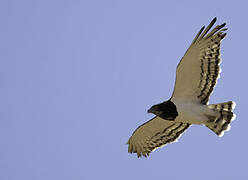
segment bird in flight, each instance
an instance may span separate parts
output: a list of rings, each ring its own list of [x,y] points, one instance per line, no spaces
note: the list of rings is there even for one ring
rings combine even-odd
[[[148,111],[148,113],[152,113],[156,116],[136,129],[128,141],[128,153],[137,153],[138,157],[144,156],[146,157],[157,148],[176,141],[184,131],[192,125],[192,124],[203,125],[207,127],[219,136],[221,136],[230,129],[230,123],[235,117],[233,110],[235,107],[235,103],[231,101],[215,104],[208,104],[209,98],[217,82],[221,71],[220,66],[221,61],[220,54],[220,45],[222,40],[226,35],[225,23],[218,25],[209,32],[216,21],[216,16],[207,27],[203,26],[194,39],[178,65],[176,71],[176,78],[174,90],[171,98],[167,101],[152,106]]]

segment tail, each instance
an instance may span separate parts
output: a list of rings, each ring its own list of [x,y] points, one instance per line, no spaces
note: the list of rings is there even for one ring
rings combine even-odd
[[[219,136],[221,136],[220,137],[224,135],[224,131],[226,131],[230,130],[231,126],[230,125],[231,121],[235,119],[235,113],[234,115],[233,110],[235,107],[235,102],[232,101],[226,102],[218,104],[214,104],[208,105],[208,108],[213,110],[219,114],[216,116],[212,116],[208,117],[209,121],[206,124],[206,126]]]

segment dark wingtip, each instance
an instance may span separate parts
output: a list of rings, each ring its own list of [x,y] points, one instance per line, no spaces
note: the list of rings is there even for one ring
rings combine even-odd
[[[227,24],[225,23],[224,23],[220,25],[220,28],[222,28]]]
[[[228,34],[226,33],[225,33],[221,35],[221,39],[222,39]]]
[[[229,28],[225,28],[220,30],[223,32],[229,30],[227,29]]]
[[[215,23],[217,19],[217,17],[214,17],[213,21],[212,19],[212,23]]]
[[[201,33],[204,29],[206,27],[204,26],[203,26],[200,30]]]

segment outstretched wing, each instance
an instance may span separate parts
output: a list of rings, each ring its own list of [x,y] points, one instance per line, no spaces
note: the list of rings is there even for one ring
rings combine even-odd
[[[142,155],[146,157],[154,150],[159,147],[163,146],[169,143],[176,141],[179,136],[191,125],[187,123],[177,122],[176,122],[165,120],[157,116],[140,126],[135,130],[133,134],[128,141],[129,146],[128,148],[128,152],[131,153],[137,153],[137,157],[143,156]]]
[[[210,96],[217,82],[220,72],[220,68],[219,66],[221,62],[220,55],[220,45],[221,41],[227,34],[223,32],[228,29],[223,29],[225,23],[221,25],[216,26],[212,31],[208,33],[208,32],[214,24],[216,22],[216,18],[214,18],[204,31],[204,25],[194,39],[192,43],[177,67],[176,75],[176,79],[174,91],[172,97],[173,98],[189,96],[191,97],[195,97],[203,104],[207,104]]]

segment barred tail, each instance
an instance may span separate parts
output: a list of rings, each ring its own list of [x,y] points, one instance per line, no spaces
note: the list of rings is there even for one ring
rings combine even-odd
[[[209,110],[210,109],[212,109],[216,112],[218,112],[218,115],[213,117],[214,116],[209,117],[209,121],[206,124],[206,126],[219,136],[221,136],[220,137],[224,135],[224,131],[226,131],[230,130],[231,126],[230,125],[231,121],[235,119],[235,113],[234,115],[233,110],[235,107],[235,102],[231,101],[227,102],[226,102],[218,104],[214,104],[208,105]]]

